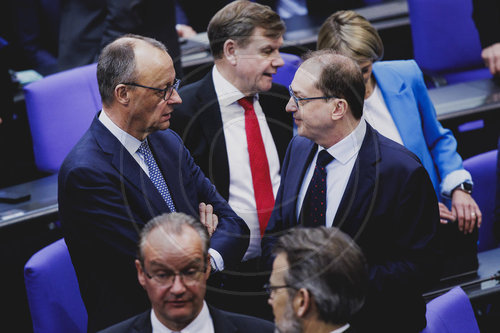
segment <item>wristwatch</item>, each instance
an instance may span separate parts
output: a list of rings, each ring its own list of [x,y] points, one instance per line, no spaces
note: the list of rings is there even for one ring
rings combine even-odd
[[[471,194],[473,189],[473,184],[469,182],[465,181],[457,186],[454,190],[460,190],[465,192],[469,194]]]

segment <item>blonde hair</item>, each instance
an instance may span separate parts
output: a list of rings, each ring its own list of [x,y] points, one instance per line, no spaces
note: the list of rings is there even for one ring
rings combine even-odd
[[[326,49],[331,49],[343,55],[351,58],[359,63],[367,61],[375,62],[383,57],[384,49],[382,41],[375,28],[364,17],[353,11],[338,11],[327,18],[321,27],[318,35],[317,50]]]

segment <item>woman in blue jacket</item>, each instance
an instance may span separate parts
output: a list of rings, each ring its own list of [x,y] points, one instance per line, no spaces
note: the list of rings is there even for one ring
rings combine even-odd
[[[379,61],[383,55],[383,44],[375,28],[362,16],[352,11],[339,11],[330,16],[323,24],[318,35],[318,49],[332,49],[357,61],[362,71],[365,81],[366,90],[363,114],[364,119],[381,134],[401,144],[418,156],[429,174],[436,191],[439,201],[451,198],[451,211],[443,203],[439,203],[441,223],[458,220],[458,228],[465,233],[471,233],[476,223],[480,227],[481,219],[481,212],[471,195],[472,183],[471,174],[462,167],[462,159],[456,151],[457,143],[451,131],[443,128],[437,119],[435,109],[428,95],[421,70],[413,60],[399,61]]]

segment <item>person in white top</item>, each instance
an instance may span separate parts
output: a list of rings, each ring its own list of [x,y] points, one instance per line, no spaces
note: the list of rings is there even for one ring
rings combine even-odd
[[[457,143],[450,130],[443,128],[436,118],[436,112],[427,92],[420,69],[414,61],[391,61],[375,62],[382,58],[384,50],[382,42],[375,28],[362,16],[353,11],[340,11],[333,14],[323,23],[318,36],[317,50],[331,49],[355,60],[362,69],[366,87],[365,91],[364,118],[381,134],[403,145],[419,157],[430,176],[438,197],[441,223],[456,221],[460,231],[466,234],[472,233],[475,227],[481,226],[482,214],[471,194],[473,184],[470,173],[463,168],[462,159],[456,151]],[[451,198],[451,210],[444,204]]]
[[[267,290],[269,294],[269,303],[273,309],[277,331],[283,333],[343,333],[353,332],[349,324],[350,320],[361,308],[364,303],[366,286],[368,281],[368,276],[365,259],[361,250],[349,236],[336,228],[319,227],[310,228],[291,229],[277,241],[274,252],[276,256]]]
[[[209,249],[210,245],[210,237],[205,226],[198,220],[184,213],[170,213],[160,215],[148,222],[142,230],[138,244],[138,257],[135,261],[138,281],[146,291],[151,302],[152,309],[101,331],[105,333],[133,332],[150,333],[171,333],[175,332],[190,333],[202,332],[207,333],[244,332],[273,332],[274,328],[271,322],[256,318],[225,312],[208,305],[204,300],[206,289],[206,282],[210,274],[211,269]]]

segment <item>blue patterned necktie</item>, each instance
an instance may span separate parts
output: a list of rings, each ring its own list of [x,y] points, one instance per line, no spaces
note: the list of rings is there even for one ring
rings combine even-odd
[[[325,226],[326,216],[326,211],[327,175],[325,168],[334,158],[325,150],[321,150],[318,155],[313,176],[309,184],[302,206],[299,222],[305,227]]]
[[[161,195],[162,196],[171,212],[176,212],[176,210],[171,196],[166,183],[163,177],[146,140],[144,140],[138,149],[138,152],[142,154],[149,171],[149,175],[150,179]]]

